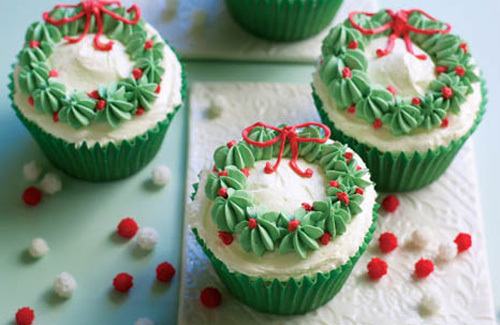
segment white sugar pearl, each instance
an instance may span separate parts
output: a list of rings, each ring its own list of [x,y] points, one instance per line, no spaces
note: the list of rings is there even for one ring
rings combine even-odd
[[[73,276],[67,272],[63,272],[59,276],[58,275],[54,281],[54,289],[57,294],[58,295],[63,298],[67,298],[71,297],[78,287],[76,282]]]
[[[39,179],[42,172],[42,168],[38,165],[36,161],[32,161],[28,163],[26,163],[23,167],[23,174],[27,181],[35,181]]]
[[[457,247],[455,243],[451,242],[447,243],[444,243],[440,244],[438,250],[436,258],[439,262],[448,262],[455,258],[457,255]]]
[[[423,249],[427,248],[429,244],[432,239],[432,232],[429,228],[421,227],[422,228],[417,228],[412,234],[411,238],[411,242],[412,246],[418,249]]]
[[[152,250],[156,245],[157,244],[159,235],[155,229],[150,227],[144,227],[139,230],[136,236],[136,240],[139,247],[145,250]]]
[[[442,304],[440,297],[437,294],[433,293],[427,293],[422,297],[419,308],[422,315],[434,315],[439,312],[440,309]]]
[[[154,325],[154,322],[148,318],[142,317],[144,318],[141,318],[137,319],[137,321],[133,324],[136,325]]]
[[[31,242],[28,249],[30,255],[35,258],[39,258],[47,254],[49,250],[49,248],[46,242],[43,238],[36,238],[31,241]]]
[[[62,183],[61,178],[57,174],[51,173],[47,173],[43,178],[40,184],[41,188],[44,193],[52,195],[62,190]]]
[[[167,166],[161,165],[160,166],[156,166],[153,168],[152,175],[152,180],[155,185],[160,186],[164,186],[168,184],[171,178],[171,174],[170,170]]]

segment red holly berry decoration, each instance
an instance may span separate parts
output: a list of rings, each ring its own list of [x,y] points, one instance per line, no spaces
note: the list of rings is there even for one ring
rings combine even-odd
[[[353,114],[356,112],[356,106],[355,104],[351,106],[347,109],[347,112]]]
[[[348,47],[349,49],[353,49],[353,50],[358,48],[358,42],[354,40],[348,43]]]
[[[367,267],[368,271],[368,276],[373,280],[378,280],[382,278],[383,276],[387,274],[388,267],[386,262],[383,260],[379,258],[374,258],[368,263]]]
[[[156,90],[155,88],[155,93],[158,94],[161,92],[161,86],[162,85],[158,84]]]
[[[164,262],[160,264],[159,264],[156,269],[156,277],[158,281],[166,283],[170,282],[174,276],[176,272],[175,268],[169,263],[168,262]]]
[[[220,172],[219,172],[217,176],[218,177],[224,177],[228,176],[228,172],[225,170]]]
[[[389,86],[386,88],[394,97],[396,94],[395,88],[391,85],[392,86]]]
[[[453,91],[450,87],[444,86],[443,86],[441,90],[443,97],[443,98],[448,99],[450,99],[453,95]]]
[[[347,152],[342,156],[345,158],[347,163],[353,158],[353,153],[351,152]]]
[[[98,100],[96,104],[95,109],[98,111],[104,110],[105,109],[107,104],[106,101],[101,99],[102,100]]]
[[[137,107],[136,114],[138,116],[143,115],[144,111],[145,111],[144,108],[140,107],[138,109]]]
[[[101,99],[101,98],[98,91],[96,90],[93,91],[89,93],[87,93],[87,96],[93,99],[97,100]]]
[[[415,96],[412,100],[412,104],[416,106],[420,106],[421,105],[421,101],[420,98],[416,97]]]
[[[39,41],[33,40],[31,41],[30,41],[29,45],[31,49],[38,48],[40,47],[40,45]]]
[[[355,190],[355,194],[358,194],[363,195],[364,193],[363,189],[359,187],[358,186]]]
[[[247,177],[249,177],[249,170],[247,168],[243,168],[242,170],[241,168],[241,172]]]
[[[348,194],[344,192],[340,192],[335,194],[338,199],[346,205],[349,205],[349,198]]]
[[[376,119],[373,123],[373,127],[376,129],[380,129],[383,125],[383,123],[381,119]]]
[[[462,43],[461,42],[460,47],[466,54],[468,51],[468,47],[466,43]]]
[[[440,74],[448,71],[448,67],[442,66],[437,66],[435,69],[436,74]]]
[[[133,286],[133,276],[127,273],[120,273],[115,277],[113,281],[113,285],[115,289],[116,290],[123,293],[128,292]]]
[[[215,308],[221,305],[222,297],[218,289],[212,287],[208,287],[204,289],[203,289],[200,294],[200,300],[203,305],[208,308]]]
[[[384,232],[379,238],[379,244],[380,250],[384,253],[388,253],[394,251],[398,246],[398,240],[396,236],[392,233],[388,232]]]
[[[136,68],[132,70],[132,73],[135,80],[137,80],[141,78],[143,74],[143,72],[140,68]]]
[[[218,235],[221,240],[226,246],[231,245],[234,239],[232,235],[233,234],[227,233],[229,232],[218,231]]]
[[[54,70],[50,70],[49,75],[49,76],[54,78],[59,77],[59,74],[57,70],[53,69]]]
[[[415,265],[415,275],[419,278],[425,278],[429,276],[434,270],[434,265],[432,261],[428,259],[425,259],[421,258]]]
[[[301,206],[307,211],[312,211],[313,209],[313,208],[310,204],[306,203],[302,203]]]
[[[131,238],[135,236],[139,228],[135,220],[131,218],[126,218],[122,220],[121,220],[118,226],[117,227],[117,233],[122,237],[127,238]]]
[[[43,195],[41,191],[36,187],[32,186],[29,186],[23,193],[22,198],[26,205],[31,206],[35,206],[39,204],[42,199]]]
[[[34,106],[34,101],[33,96],[29,96],[28,98],[28,102],[30,106]]]
[[[339,187],[339,183],[337,181],[333,180],[329,182],[329,185],[332,187],[337,188]]]
[[[445,117],[442,119],[441,128],[445,128],[449,126],[449,121],[448,117]]]
[[[227,148],[229,148],[229,149],[233,147],[235,145],[237,145],[237,141],[235,140],[233,140],[231,141],[226,144]]]
[[[294,232],[300,224],[300,221],[298,220],[291,220],[288,225],[288,230],[292,232]]]
[[[461,77],[465,75],[466,71],[463,67],[459,66],[458,65],[455,69],[456,76],[457,75]]]
[[[393,195],[387,195],[382,202],[382,206],[386,212],[392,213],[396,211],[398,209],[399,205],[399,201],[397,197]]]
[[[257,220],[254,218],[250,218],[248,221],[248,227],[251,229],[255,229],[258,225]]]
[[[22,307],[24,308],[21,308],[17,311],[15,316],[16,322],[19,325],[30,325],[33,323],[35,316],[34,312],[31,308],[27,307]]]
[[[145,50],[149,50],[149,49],[153,48],[153,40],[147,40],[145,43],[144,48]]]
[[[53,113],[53,121],[55,122],[59,122],[60,120],[60,119],[58,115],[59,115],[59,111],[57,111]]]
[[[346,67],[342,70],[342,74],[344,79],[349,78],[353,77],[352,76],[352,72],[350,68]]]
[[[227,190],[226,188],[220,188],[218,191],[218,196],[220,196],[224,198],[227,198],[228,197]]]
[[[470,234],[466,233],[459,233],[456,237],[454,241],[456,243],[458,252],[460,253],[466,251],[471,247],[472,243],[472,239]]]
[[[323,235],[319,238],[319,242],[323,245],[328,245],[326,244],[330,243],[332,238],[330,233],[326,231],[325,231]]]

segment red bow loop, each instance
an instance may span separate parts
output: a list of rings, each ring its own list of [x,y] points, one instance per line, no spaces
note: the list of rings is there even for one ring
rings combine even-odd
[[[258,122],[243,130],[242,135],[244,140],[251,145],[262,148],[269,147],[279,142],[280,142],[280,148],[275,166],[273,166],[268,162],[266,163],[265,172],[269,174],[276,171],[281,161],[285,145],[288,140],[292,153],[292,158],[289,163],[290,166],[299,176],[311,178],[314,172],[309,168],[303,171],[298,167],[297,162],[299,152],[298,148],[298,144],[308,142],[320,143],[325,143],[331,135],[330,129],[325,125],[315,122],[311,122],[290,126],[286,126],[281,129],[262,122]],[[277,136],[270,140],[262,142],[253,140],[249,138],[249,135],[255,127],[261,127],[273,130],[279,134]],[[324,130],[325,136],[324,138],[300,138],[297,133],[297,129],[305,128],[311,126],[317,126]]]

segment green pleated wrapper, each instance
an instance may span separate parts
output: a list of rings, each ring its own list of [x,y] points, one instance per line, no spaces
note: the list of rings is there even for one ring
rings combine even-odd
[[[323,103],[313,88],[313,95],[315,104],[323,123],[329,126],[332,132],[332,138],[346,144],[359,154],[369,169],[372,179],[376,184],[377,190],[384,192],[402,192],[416,190],[428,185],[437,179],[444,173],[451,163],[466,141],[473,133],[481,121],[485,112],[485,108],[487,101],[487,91],[484,79],[481,79],[481,87],[482,99],[481,106],[474,123],[470,130],[466,134],[460,138],[451,142],[448,146],[441,146],[434,150],[429,150],[424,153],[416,152],[411,155],[403,152],[396,153],[388,152],[381,152],[376,148],[359,142],[354,138],[348,136],[335,127],[334,123],[329,118],[327,113],[323,108]]]
[[[245,29],[255,35],[269,40],[278,41],[296,41],[306,39],[317,34],[324,29],[330,24],[337,12],[343,0],[225,0],[228,10],[236,21]]]
[[[128,177],[138,172],[154,159],[160,148],[173,117],[182,105],[178,106],[152,129],[131,139],[121,141],[119,144],[109,143],[103,146],[96,144],[89,148],[86,143],[78,147],[73,144],[52,135],[24,117],[14,103],[14,84],[13,73],[11,73],[9,87],[12,106],[17,116],[29,131],[51,163],[70,176],[89,181],[99,182],[116,180]],[[183,71],[181,93],[184,102],[186,85],[185,76]]]
[[[342,288],[357,262],[366,249],[372,238],[376,227],[375,223],[378,217],[377,210],[379,205],[375,205],[373,215],[373,222],[361,245],[355,255],[344,264],[328,273],[318,273],[312,277],[306,276],[299,280],[291,278],[284,282],[276,279],[271,281],[260,278],[250,277],[244,274],[230,271],[225,264],[216,257],[206,246],[204,240],[199,237],[197,229],[192,229],[198,242],[209,259],[218,275],[229,291],[238,299],[245,304],[261,312],[283,315],[303,314],[321,307],[333,298]]]

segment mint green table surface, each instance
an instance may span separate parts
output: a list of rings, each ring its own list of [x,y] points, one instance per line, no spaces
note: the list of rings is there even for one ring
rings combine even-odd
[[[23,179],[22,165],[34,159],[43,164],[48,170],[52,169],[10,108],[7,89],[7,76],[16,53],[20,49],[27,25],[40,17],[41,12],[53,6],[57,2],[45,0],[6,1],[2,1],[0,72],[0,150],[0,324],[13,324],[13,316],[17,308],[28,305],[35,309],[37,316],[36,324],[53,325],[132,325],[138,317],[150,317],[157,325],[176,324],[179,295],[179,270],[181,256],[187,124],[187,109],[183,108],[175,118],[161,152],[152,164],[140,173],[126,180],[105,184],[95,184],[79,181],[63,176],[63,191],[51,197],[46,197],[38,207],[26,208],[21,200],[22,191],[31,184]],[[497,0],[468,1],[462,0],[452,1],[420,0],[419,6],[441,19],[452,23],[454,30],[468,40],[472,51],[484,72],[490,90],[488,110],[485,120],[475,136],[479,177],[496,306],[500,306],[500,255],[497,250],[500,243],[500,217],[498,213],[499,185],[500,135],[500,67],[499,62],[500,4]],[[188,81],[262,81],[308,83],[314,66],[272,63],[266,64],[214,62],[187,62]],[[119,221],[126,216],[134,217],[141,226],[154,226],[160,233],[160,242],[153,252],[146,254],[134,248],[134,244],[117,238],[113,231]],[[61,300],[52,293],[52,281],[63,270],[74,275],[80,287],[70,300]],[[167,164],[172,172],[172,182],[164,189],[155,189],[148,183],[151,167],[157,164]],[[136,285],[127,296],[111,291],[112,279],[119,271],[134,274]],[[51,250],[48,255],[36,262],[26,254],[26,248],[33,236],[46,238]],[[154,268],[165,259],[177,268],[178,273],[170,286],[156,283]],[[413,7],[417,1],[403,0],[380,0],[380,6]]]

